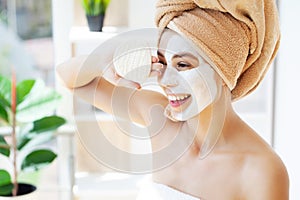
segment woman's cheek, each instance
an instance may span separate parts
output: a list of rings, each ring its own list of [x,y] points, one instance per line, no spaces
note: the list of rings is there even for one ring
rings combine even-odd
[[[191,94],[196,100],[199,104],[207,104],[212,103],[215,98],[216,98],[218,93],[216,75],[214,71],[208,64],[205,64],[200,67],[199,67],[189,70],[179,72],[180,74],[185,80],[187,82],[186,87],[188,87],[187,90],[189,90]]]

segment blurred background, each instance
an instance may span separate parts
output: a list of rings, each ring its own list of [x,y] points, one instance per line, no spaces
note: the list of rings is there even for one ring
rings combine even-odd
[[[78,99],[73,98],[71,94],[59,85],[54,72],[56,66],[74,56],[89,54],[104,41],[123,31],[139,28],[154,27],[155,0],[111,0],[105,15],[103,32],[90,32],[88,28],[85,13],[80,0],[0,0],[0,74],[10,75],[10,66],[14,66],[19,80],[30,78],[42,78],[49,87],[53,87],[63,95],[63,100],[57,113],[67,118],[69,123],[59,131],[54,145],[58,153],[58,159],[44,170],[40,178],[41,190],[44,199],[133,199],[138,188],[139,181],[143,179],[143,175],[122,174],[104,166],[95,160],[81,143],[76,132],[74,119],[89,131],[91,126],[94,109]],[[295,0],[278,1],[282,34],[281,41],[281,46],[277,57],[263,82],[253,94],[234,104],[235,108],[244,120],[248,122],[274,149],[281,157],[287,168],[290,176],[290,200],[300,199],[300,160],[296,153],[300,151],[299,117],[300,111],[300,95],[299,91],[300,81],[299,51],[300,43],[300,27],[297,21],[300,6],[300,2]],[[96,111],[98,123],[108,134],[109,139],[115,143],[118,147],[131,152],[150,152],[149,141],[143,141],[133,140],[120,133],[112,118],[100,111]],[[131,163],[132,167],[137,163]],[[92,143],[94,138],[90,138]]]

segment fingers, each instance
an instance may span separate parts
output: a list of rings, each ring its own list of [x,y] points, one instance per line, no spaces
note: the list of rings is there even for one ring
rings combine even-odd
[[[152,57],[152,63],[160,62],[159,61],[159,59],[157,57],[153,56]]]
[[[152,62],[150,75],[151,77],[154,76],[158,76],[162,75],[163,69],[164,68],[163,64],[159,63],[159,59],[157,57],[153,56],[152,57]]]
[[[125,79],[116,73],[116,72],[112,66],[106,70],[103,76],[106,80],[112,83],[113,85],[126,87],[131,88],[140,89],[141,87],[142,86],[138,83]]]
[[[163,73],[164,69],[164,65],[160,63],[159,63],[155,62],[157,63],[152,63],[151,68],[150,76],[161,76]]]

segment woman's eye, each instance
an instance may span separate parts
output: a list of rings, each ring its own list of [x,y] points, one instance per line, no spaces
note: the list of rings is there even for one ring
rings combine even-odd
[[[184,62],[178,62],[176,67],[180,70],[185,70],[191,67],[192,66],[188,63]]]

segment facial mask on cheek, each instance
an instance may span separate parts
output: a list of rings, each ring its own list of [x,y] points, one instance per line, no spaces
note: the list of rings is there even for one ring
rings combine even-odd
[[[193,69],[179,72],[180,75],[185,79],[188,84],[189,82],[189,88],[193,90],[193,94],[197,97],[203,98],[203,94],[200,93],[203,92],[207,92],[209,93],[212,100],[213,100],[217,97],[218,89],[218,83],[217,76],[215,72],[211,67],[209,64],[205,63],[198,67]]]
[[[220,92],[218,88],[219,82],[215,73],[213,69],[207,64],[201,64],[201,66],[193,69],[179,72],[178,73],[182,79],[181,85],[186,88],[186,92],[191,94],[191,104],[185,109],[180,112],[175,112],[169,104],[165,111],[166,116],[168,116],[171,120],[176,121],[185,121],[195,116],[205,109],[209,105],[214,102]]]

